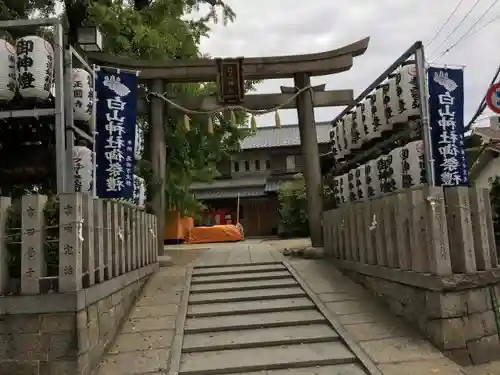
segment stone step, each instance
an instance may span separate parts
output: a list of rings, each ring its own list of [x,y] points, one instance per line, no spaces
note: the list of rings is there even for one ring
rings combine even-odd
[[[206,265],[196,265],[194,269],[196,270],[201,269],[217,268],[230,266],[231,267],[244,267],[254,265],[265,265],[282,264],[282,262],[276,261],[268,261],[270,262],[265,262],[235,263],[222,264]]]
[[[287,278],[271,280],[264,280],[244,281],[220,283],[200,284],[191,285],[190,292],[191,294],[212,292],[239,291],[249,290],[270,289],[280,287],[298,287],[299,285],[295,279],[291,276]]]
[[[223,316],[241,314],[248,314],[268,312],[280,312],[289,311],[306,310],[314,308],[315,304],[307,297],[302,297],[298,298],[285,298],[273,300],[233,302],[216,303],[188,306],[187,317],[193,318],[217,316]]]
[[[363,368],[360,364],[348,364],[346,365],[318,366],[310,367],[303,367],[291,369],[290,368],[278,370],[273,370],[272,373],[259,371],[254,372],[234,373],[228,375],[288,375],[369,375]]]
[[[199,269],[195,268],[193,271],[193,276],[209,276],[229,274],[247,273],[260,272],[270,272],[275,271],[286,270],[285,266],[281,264],[272,264],[268,265],[257,265],[241,266],[237,267],[229,266],[223,267],[205,268]]]
[[[289,288],[264,289],[237,291],[221,292],[201,293],[191,294],[189,298],[189,304],[192,305],[209,303],[230,302],[261,300],[270,300],[282,298],[289,298],[306,296],[305,291],[299,287],[287,287]]]
[[[289,345],[282,346],[214,351],[182,354],[179,375],[216,375],[229,374],[235,372],[269,370],[299,367],[344,364],[354,363],[356,359],[352,352],[339,342],[330,342],[326,343],[320,343]]]
[[[182,352],[194,352],[220,350],[249,348],[254,347],[273,346],[320,342],[325,342],[338,340],[339,336],[328,324],[314,324],[310,325],[287,327],[263,328],[252,330],[243,331],[238,330],[210,333],[188,334],[184,336],[183,347]]]
[[[174,263],[171,256],[166,255],[159,255],[158,257],[159,267],[169,267],[173,265],[174,265]]]
[[[192,285],[198,284],[217,283],[224,283],[234,281],[243,281],[266,280],[289,278],[291,275],[287,270],[285,271],[263,272],[259,272],[243,274],[218,275],[214,276],[193,276],[191,282]]]
[[[259,328],[266,328],[290,326],[296,326],[319,323],[326,323],[325,317],[315,309],[309,310],[265,313],[242,315],[235,315],[215,317],[197,318],[196,319],[188,318],[185,323],[184,332],[189,333],[218,332],[232,330],[241,330]]]

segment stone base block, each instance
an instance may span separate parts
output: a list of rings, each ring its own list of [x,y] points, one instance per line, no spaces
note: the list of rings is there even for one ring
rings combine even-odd
[[[402,317],[413,325],[438,348],[447,356],[459,364],[464,366],[481,364],[500,359],[500,344],[497,320],[491,295],[491,285],[476,286],[466,289],[462,287],[455,290],[437,291],[398,282],[390,277],[383,278],[357,272],[352,269],[347,269],[343,272],[379,297],[394,313]],[[496,294],[496,299],[500,301],[500,282],[492,287]]]
[[[496,335],[486,336],[481,338],[477,340],[467,341],[467,349],[470,354],[472,361],[473,365],[478,365],[498,360],[500,359],[500,341],[497,333]]]
[[[102,356],[117,333],[118,328],[137,298],[149,276],[143,276],[119,290],[112,289],[97,300],[76,311],[55,312],[59,306],[53,306],[54,312],[24,313],[0,315],[0,374],[25,375],[89,375],[94,368],[99,364]],[[30,298],[28,295],[15,298]],[[33,298],[39,298],[44,296],[33,296]]]

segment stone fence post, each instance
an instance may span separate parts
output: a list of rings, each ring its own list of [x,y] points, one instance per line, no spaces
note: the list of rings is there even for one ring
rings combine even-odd
[[[152,244],[152,249],[153,253],[152,258],[152,262],[155,263],[158,261],[158,253],[160,250],[157,245],[157,237],[159,236],[158,229],[158,223],[156,215],[151,215],[152,217],[152,235],[153,239]]]
[[[96,283],[102,283],[105,279],[105,264],[104,251],[105,253],[104,244],[105,235],[104,228],[104,218],[103,201],[98,198],[93,198],[94,222],[94,251],[95,263],[97,267],[97,272],[95,273]]]
[[[82,196],[79,192],[69,194],[60,194],[60,217],[59,260],[59,292],[68,293],[79,291],[82,287],[82,258],[83,236],[83,219]]]
[[[8,264],[9,256],[8,250],[6,246],[6,223],[9,210],[11,203],[11,199],[8,197],[0,197],[0,293],[6,293],[7,291],[9,280]]]
[[[84,287],[89,287],[95,284],[95,261],[94,238],[94,205],[92,196],[88,194],[82,194],[82,203],[83,225],[83,260],[82,258],[83,264],[84,277],[86,281]]]
[[[40,279],[46,276],[46,265],[44,248],[45,232],[45,224],[44,209],[47,201],[47,197],[43,195],[33,194],[35,195],[23,196],[21,204],[22,208],[22,214],[21,255],[21,293],[27,295],[33,295],[40,294]]]

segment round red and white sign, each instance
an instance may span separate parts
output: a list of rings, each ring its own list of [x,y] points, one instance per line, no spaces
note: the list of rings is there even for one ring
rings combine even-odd
[[[500,83],[499,83],[492,85],[489,89],[486,94],[486,103],[489,108],[494,112],[498,114],[500,114]]]

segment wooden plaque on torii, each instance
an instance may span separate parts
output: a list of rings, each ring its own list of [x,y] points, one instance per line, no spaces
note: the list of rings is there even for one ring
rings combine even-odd
[[[218,74],[217,77],[217,82],[219,91],[218,100],[221,105],[233,105],[242,104],[244,100],[244,86],[243,63],[243,58],[224,58],[226,59],[217,58],[216,62]]]

